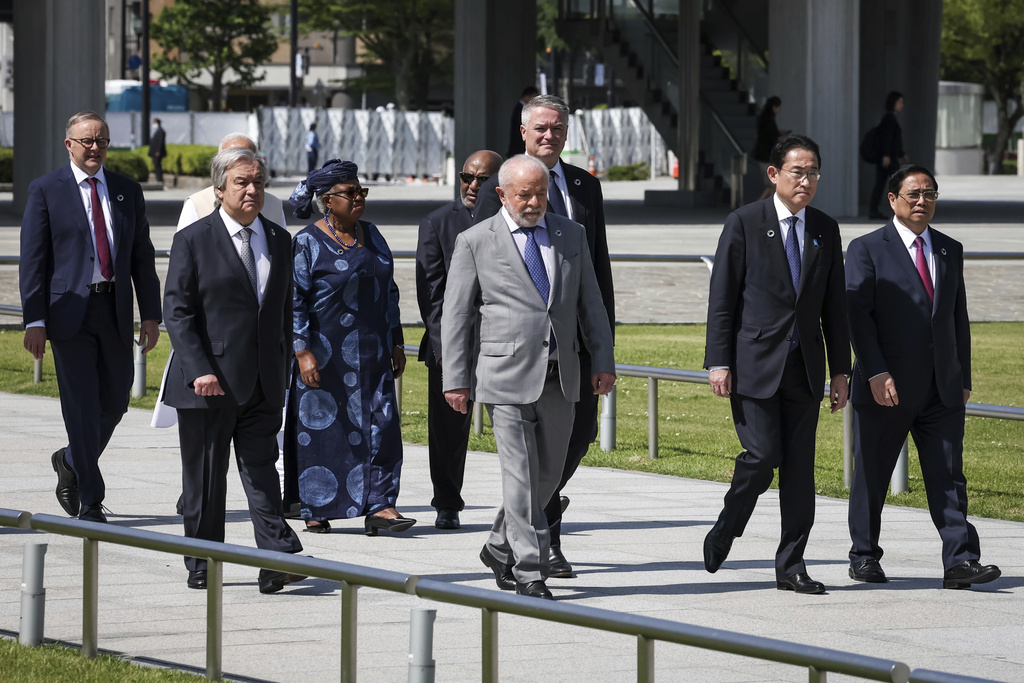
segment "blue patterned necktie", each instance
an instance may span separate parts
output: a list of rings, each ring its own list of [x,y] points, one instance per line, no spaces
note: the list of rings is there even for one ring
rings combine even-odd
[[[785,249],[793,283],[795,291],[798,291],[800,278],[801,264],[796,228],[798,218],[795,216],[788,217],[789,227],[787,238],[785,242]],[[793,351],[799,344],[799,336],[797,327],[794,323],[790,345],[790,351]]]
[[[527,239],[524,252],[524,261],[531,278],[545,302],[548,301],[550,287],[547,273],[535,235],[536,227],[529,228],[521,226],[520,230],[525,233]]]
[[[241,259],[249,278],[252,287],[258,298],[259,294],[258,277],[253,251],[250,245],[250,241],[252,230],[246,226],[239,233],[242,242]]]
[[[549,170],[549,177],[548,206],[549,211],[556,214],[564,217],[568,217],[568,212],[561,192],[555,180],[557,176],[554,170]]]

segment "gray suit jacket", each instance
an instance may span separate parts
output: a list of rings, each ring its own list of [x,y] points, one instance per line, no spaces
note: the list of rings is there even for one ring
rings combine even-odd
[[[611,331],[594,270],[584,228],[576,222],[549,213],[545,219],[555,257],[555,276],[546,306],[531,278],[501,212],[458,235],[451,261],[441,323],[445,391],[470,387],[473,400],[488,404],[528,404],[539,400],[544,387],[549,351],[548,342],[551,329],[555,335],[562,393],[571,402],[579,401],[579,373],[577,323],[592,357],[592,371],[614,373]]]

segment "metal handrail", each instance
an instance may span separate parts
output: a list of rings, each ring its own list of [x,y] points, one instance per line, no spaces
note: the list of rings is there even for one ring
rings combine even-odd
[[[911,680],[910,668],[901,662],[656,618],[573,604],[552,602],[427,579],[416,576],[333,561],[161,533],[0,508],[0,525],[84,538],[83,577],[83,654],[94,657],[97,651],[98,573],[99,569],[97,545],[100,541],[165,553],[208,558],[207,619],[207,678],[221,678],[222,643],[221,634],[223,562],[301,574],[342,583],[342,639],[341,681],[356,681],[356,588],[367,587],[413,595],[429,600],[481,609],[482,615],[483,682],[498,681],[497,636],[497,614],[506,613],[638,637],[638,681],[653,681],[654,661],[653,642],[658,640],[807,668],[812,680],[824,681],[827,671],[874,680],[906,683]]]

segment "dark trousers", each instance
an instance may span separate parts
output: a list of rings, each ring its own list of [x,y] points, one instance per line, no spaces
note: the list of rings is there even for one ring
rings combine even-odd
[[[875,181],[869,199],[869,213],[886,213],[879,210],[879,205],[882,199],[887,193],[887,187],[889,176],[898,168],[897,163],[894,159],[889,166],[884,166],[880,163],[876,164],[876,172]]]
[[[465,415],[452,409],[444,397],[441,367],[428,364],[428,444],[430,475],[433,488],[432,506],[436,509],[450,509],[460,511],[464,508],[464,501],[461,495],[472,415],[473,402],[469,402],[469,410]]]
[[[560,547],[560,531],[561,521],[560,494],[577,469],[597,435],[598,429],[597,420],[599,397],[595,395],[591,384],[592,364],[590,355],[582,351],[579,355],[580,371],[580,399],[575,405],[575,414],[565,462],[559,485],[544,509],[550,529],[550,546]]]
[[[153,156],[152,159],[154,167],[154,175],[156,181],[162,183],[163,181],[162,156]]]
[[[307,152],[308,169],[307,173],[313,171],[317,166],[318,154],[318,150],[312,150]]]
[[[821,393],[810,389],[802,354],[799,349],[788,355],[779,390],[767,399],[757,399],[733,393],[731,403],[736,432],[744,450],[738,455],[730,488],[726,495],[724,508],[716,524],[716,531],[734,537],[741,536],[760,496],[772,483],[775,468],[779,469],[779,491],[782,533],[775,560],[777,578],[782,579],[794,573],[806,571],[803,556],[815,514],[814,460],[815,438]]]
[[[910,405],[903,401],[897,406],[887,407],[871,402],[853,403],[853,423],[854,475],[850,493],[849,526],[853,544],[850,553],[851,563],[869,558],[880,559],[884,553],[878,545],[882,511],[890,479],[903,443],[909,432],[917,446],[930,514],[942,541],[942,561],[947,570],[965,561],[980,559],[980,542],[975,527],[966,520],[968,503],[962,457],[965,415],[964,406],[950,408],[943,405],[934,384],[924,404]]]
[[[118,333],[115,293],[89,294],[86,312],[81,328],[71,339],[51,340],[63,416],[68,436],[67,462],[77,475],[80,500],[83,505],[94,506],[101,504],[105,496],[105,487],[98,461],[115,428],[127,410],[134,373],[132,351]]]
[[[240,477],[247,499],[257,548],[294,553],[302,550],[302,545],[283,517],[279,476],[275,465],[279,455],[276,436],[281,424],[281,409],[270,406],[265,399],[258,380],[253,394],[244,405],[213,409],[178,409],[178,424],[181,450],[185,537],[224,542],[225,532],[227,475],[232,441]],[[185,567],[191,571],[206,569],[207,561],[202,558],[185,557]]]

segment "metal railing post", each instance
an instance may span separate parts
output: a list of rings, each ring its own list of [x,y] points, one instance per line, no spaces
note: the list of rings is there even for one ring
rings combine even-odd
[[[615,449],[617,437],[617,413],[616,402],[617,388],[613,385],[611,391],[602,397],[602,401],[600,423],[600,449],[606,452],[609,452]]]
[[[852,417],[853,406],[849,401],[842,411],[843,429],[843,456],[844,486],[849,489],[852,485],[853,469],[854,465],[853,460],[852,438],[853,434]]]
[[[133,343],[134,361],[134,376],[132,388],[132,397],[138,398],[146,396],[146,355],[142,351],[143,347],[139,346],[137,343]]]
[[[435,662],[432,656],[433,632],[433,627],[436,616],[436,610],[424,608],[413,608],[411,612],[410,627],[410,641],[408,683],[435,683]]]
[[[481,611],[482,619],[482,670],[481,679],[482,683],[498,683],[498,612],[483,607]]]
[[[34,359],[33,374],[33,382],[37,384],[41,383],[42,379],[42,359]]]
[[[808,667],[808,679],[809,683],[827,683],[827,672],[812,666],[813,667]]]
[[[207,641],[206,664],[206,679],[211,680],[219,680],[223,677],[222,664],[223,643],[222,632],[223,610],[223,562],[216,560],[207,560]]]
[[[654,683],[655,677],[654,654],[654,647],[655,641],[640,634],[637,638],[637,683]]]
[[[342,604],[341,609],[341,674],[340,678],[342,683],[355,683],[357,678],[357,593],[359,586],[343,580],[341,595]]]
[[[908,441],[905,440],[902,447],[895,466],[891,479],[891,492],[893,495],[907,492],[909,488],[909,476],[908,472],[909,450]]]
[[[658,380],[648,376],[648,386],[649,390],[648,394],[649,458],[656,459],[658,455]]]
[[[483,405],[478,402],[474,402],[473,406],[472,421],[472,430],[474,435],[481,435],[483,427]]]
[[[18,642],[23,645],[33,647],[41,645],[44,629],[45,597],[44,574],[44,563],[47,546],[46,542],[30,541],[24,545],[23,552],[22,590],[19,635]]]
[[[83,541],[83,620],[82,655],[88,658],[95,658],[97,653],[98,629],[98,541],[86,537]]]

